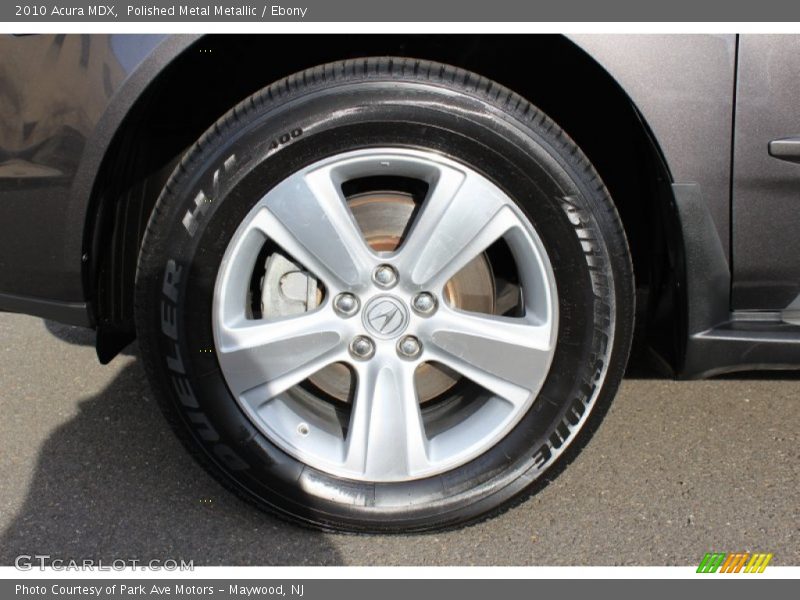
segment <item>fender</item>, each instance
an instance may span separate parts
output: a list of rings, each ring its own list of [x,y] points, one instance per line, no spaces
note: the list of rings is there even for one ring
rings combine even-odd
[[[731,165],[729,148],[732,142],[733,96],[736,58],[736,35],[598,35],[584,34],[567,36],[613,77],[629,97],[651,131],[661,152],[675,184],[696,184],[710,213],[725,255],[729,257],[730,219],[730,187]]]

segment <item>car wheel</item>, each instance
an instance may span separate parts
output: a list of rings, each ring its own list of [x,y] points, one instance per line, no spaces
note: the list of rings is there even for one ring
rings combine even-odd
[[[538,109],[498,84],[454,67],[410,59],[377,58],[330,63],[289,77],[251,96],[221,119],[188,152],[168,182],[152,214],[139,259],[136,306],[137,328],[145,366],[169,419],[192,452],[229,487],[260,506],[292,520],[323,528],[357,531],[419,531],[454,526],[496,512],[535,487],[569,446],[573,453],[585,441],[616,391],[627,359],[633,322],[633,277],[626,241],[617,213],[600,178],[572,140]]]

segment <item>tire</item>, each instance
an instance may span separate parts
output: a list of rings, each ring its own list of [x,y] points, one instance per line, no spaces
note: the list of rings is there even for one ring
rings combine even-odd
[[[484,518],[537,490],[576,454],[597,426],[621,380],[630,347],[634,310],[632,266],[621,222],[603,182],[575,143],[536,107],[498,84],[463,70],[426,61],[397,58],[372,58],[327,64],[291,76],[256,93],[226,114],[188,151],[161,194],[147,228],[137,269],[136,324],[146,370],[168,419],[191,452],[228,487],[260,507],[292,521],[319,528],[363,532],[409,532],[447,528]]]

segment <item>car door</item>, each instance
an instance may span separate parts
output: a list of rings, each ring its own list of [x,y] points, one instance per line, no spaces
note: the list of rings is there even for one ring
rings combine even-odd
[[[739,37],[734,126],[732,200],[732,309],[737,310],[766,310],[778,312],[788,321],[800,314],[800,146],[800,35],[743,35]]]

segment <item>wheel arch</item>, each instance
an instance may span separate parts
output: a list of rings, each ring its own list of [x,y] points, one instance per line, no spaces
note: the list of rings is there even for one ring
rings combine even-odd
[[[251,93],[291,73],[315,65],[340,59],[381,55],[407,56],[452,64],[497,81],[531,101],[557,122],[578,144],[597,168],[617,205],[631,248],[639,291],[640,319],[637,336],[641,342],[652,314],[680,313],[670,264],[683,255],[680,231],[674,231],[674,202],[668,165],[643,115],[610,73],[574,41],[562,36],[468,36],[464,35],[320,36],[310,45],[305,35],[219,36],[173,36],[160,43],[128,79],[117,96],[119,103],[111,106],[93,145],[95,158],[84,167],[75,188],[89,190],[84,227],[84,286],[98,330],[98,356],[105,363],[133,339],[132,296],[139,245],[153,204],[176,159],[220,116]],[[675,366],[679,353],[680,341],[668,332],[656,344]],[[616,144],[615,152],[607,152],[609,139]],[[518,68],[522,58],[530,68]]]

